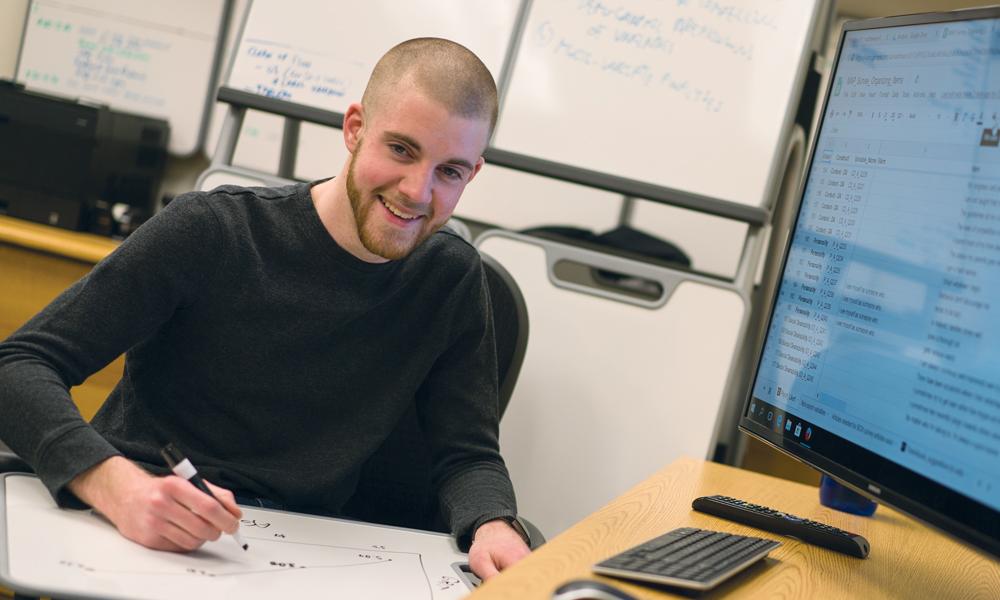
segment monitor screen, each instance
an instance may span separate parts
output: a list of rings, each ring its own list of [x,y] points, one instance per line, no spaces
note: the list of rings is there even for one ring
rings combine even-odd
[[[1000,8],[885,19],[846,24],[833,68],[817,137],[811,150],[797,218],[792,229],[750,393],[741,416],[741,428],[873,496],[1000,557],[1000,77]]]

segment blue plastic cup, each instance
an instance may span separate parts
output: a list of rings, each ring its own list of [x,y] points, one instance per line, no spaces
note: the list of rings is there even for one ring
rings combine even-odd
[[[820,489],[820,501],[822,505],[841,511],[862,516],[871,516],[877,508],[877,503],[840,484],[832,478],[824,474],[821,478]]]

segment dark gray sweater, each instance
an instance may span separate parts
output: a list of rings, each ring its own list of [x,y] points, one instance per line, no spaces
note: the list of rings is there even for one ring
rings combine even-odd
[[[296,511],[337,512],[354,490],[360,466],[379,446],[424,385],[428,392],[418,409],[433,445],[444,513],[456,535],[467,537],[473,526],[489,518],[515,515],[513,491],[498,449],[496,360],[485,275],[475,248],[445,230],[439,231],[405,259],[382,264],[364,263],[339,247],[321,224],[306,183],[273,189],[229,187],[181,196],[139,229],[111,255],[0,345],[0,438],[32,465],[61,505],[78,503],[66,486],[71,479],[104,458],[121,453],[157,472],[165,470],[157,450],[168,441],[178,443],[207,479],[242,494],[270,498]],[[67,391],[127,349],[124,375],[90,425],[81,418]]]

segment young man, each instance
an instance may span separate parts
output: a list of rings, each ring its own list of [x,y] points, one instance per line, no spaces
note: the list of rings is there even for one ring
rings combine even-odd
[[[360,104],[351,104],[344,118],[344,139],[351,156],[335,179],[271,189],[227,187],[180,197],[126,240],[111,256],[0,345],[0,438],[32,465],[60,505],[88,504],[108,517],[124,536],[149,547],[184,552],[237,528],[240,511],[233,497],[306,512],[336,513],[353,492],[359,470],[414,401],[433,451],[443,513],[462,544],[471,540],[470,564],[485,579],[527,554],[527,545],[509,523],[516,511],[509,477],[498,451],[497,374],[490,305],[482,265],[474,248],[442,228],[464,189],[484,164],[481,156],[497,117],[496,87],[487,69],[470,51],[449,41],[423,38],[397,45],[378,62]],[[91,424],[82,421],[67,391],[127,349],[125,374]],[[221,505],[178,477],[167,475],[157,450],[169,441],[181,446],[213,487]]]

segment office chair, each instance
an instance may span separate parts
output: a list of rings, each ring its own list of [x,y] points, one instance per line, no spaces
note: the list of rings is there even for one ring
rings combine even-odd
[[[363,521],[442,532],[448,532],[439,509],[437,496],[430,479],[432,462],[429,447],[424,438],[417,417],[415,407],[410,407],[394,431],[363,467],[356,492],[344,507],[344,516]],[[499,392],[499,415],[503,416],[517,380],[527,345],[528,329],[528,316],[525,302],[516,283],[507,271],[491,257],[482,254],[491,298],[497,351]],[[521,519],[529,535],[533,549],[545,541],[541,532],[530,523]]]

